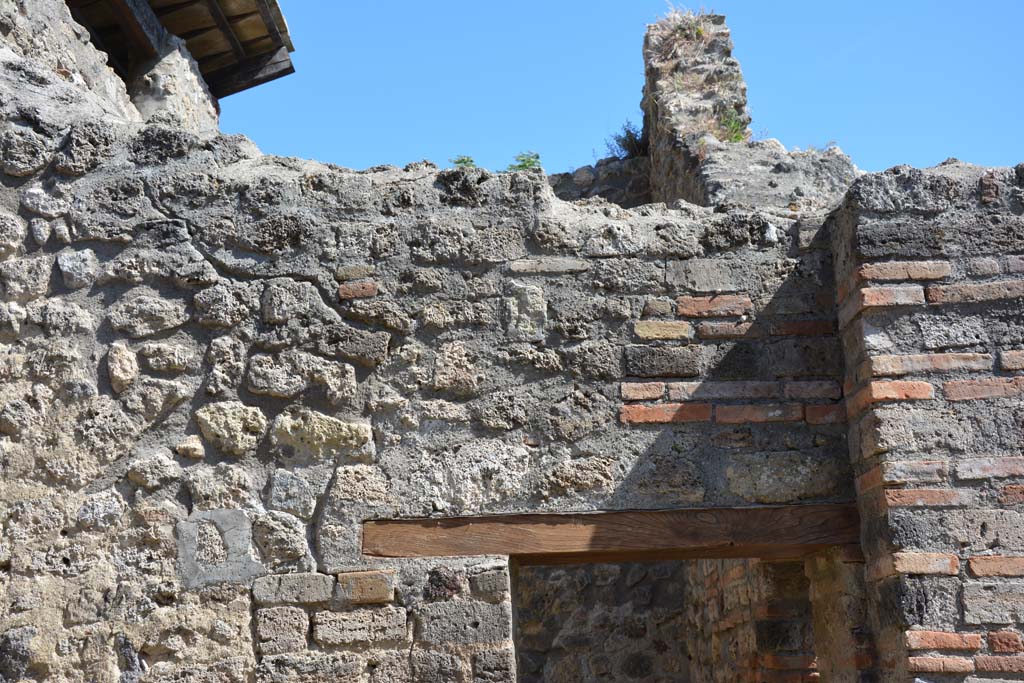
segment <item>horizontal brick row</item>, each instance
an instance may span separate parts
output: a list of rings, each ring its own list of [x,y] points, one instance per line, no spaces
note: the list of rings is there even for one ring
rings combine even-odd
[[[936,398],[935,386],[925,381],[892,380],[894,381],[871,381],[854,391],[846,401],[847,411],[850,417],[858,415],[876,403],[890,402],[928,400]],[[942,386],[943,394],[947,400],[955,402],[960,401],[1018,397],[1024,394],[1024,375],[1014,377],[993,377],[970,380],[955,380],[944,382]]]
[[[753,303],[747,295],[729,295],[723,294],[710,296],[681,296],[677,298],[677,315],[683,317],[696,317],[700,318],[715,317],[727,317],[744,315],[750,313],[753,309]]]
[[[875,581],[892,576],[901,575],[944,575],[953,576],[959,574],[959,559],[956,555],[945,553],[911,552],[895,552],[882,557],[871,565],[868,572],[868,578]]]
[[[895,486],[920,485],[942,483],[948,479],[948,466],[947,462],[939,460],[926,460],[922,461],[891,461],[883,462],[856,478],[857,493],[862,494],[880,486]]]
[[[959,380],[946,382],[943,386],[944,393],[947,399],[951,401],[976,400],[994,398],[1006,398],[1020,396],[1024,391],[1024,376],[1010,378],[996,377],[973,380]]]
[[[1016,631],[991,631],[986,634],[976,633],[963,633],[928,630],[910,630],[905,633],[905,645],[909,651],[952,651],[971,652],[983,650],[986,640],[988,650],[994,653],[1004,655],[1024,652],[1024,640]]]
[[[697,326],[698,336],[705,338],[725,338],[739,336],[760,336],[766,331],[769,336],[826,336],[835,334],[835,323],[830,319],[812,319],[810,320],[777,320],[766,324],[759,322],[741,322],[707,321],[700,322]]]
[[[862,512],[870,510],[876,515],[882,515],[892,509],[911,508],[933,508],[964,507],[976,504],[978,492],[968,489],[944,488],[885,488],[875,491],[870,488],[861,494]]]
[[[942,285],[934,285],[926,288],[925,293],[928,303],[939,304],[964,303],[977,303],[1005,299],[1016,298],[1024,296],[1024,280],[1003,280],[997,282]]]
[[[844,328],[858,315],[867,309],[925,305],[942,305],[964,303],[979,303],[1024,297],[1024,278],[991,282],[923,285],[915,284],[874,285],[839,291],[840,306],[838,318],[840,328]],[[908,278],[891,278],[904,280],[933,278]]]
[[[845,411],[840,404],[810,405],[794,403],[722,405],[698,402],[679,402],[654,404],[627,404],[620,408],[620,419],[625,424],[659,424],[701,422],[714,422],[724,424],[768,423],[781,422],[805,422],[816,425],[837,424],[845,421]]]
[[[756,400],[761,399],[830,400],[838,400],[841,396],[841,387],[837,382],[825,380],[816,381],[704,381],[682,382],[629,382],[621,384],[621,395],[624,400],[657,400],[666,395],[670,400],[679,401],[728,399]]]
[[[905,633],[905,645],[910,650],[950,650],[973,651],[982,649],[982,634],[965,634],[961,633],[923,630],[912,630]]]
[[[849,322],[864,310],[872,308],[884,308],[919,305],[925,304],[924,288],[918,285],[899,285],[895,286],[867,287],[856,290],[850,294],[839,309],[838,318],[840,328],[845,328]]]
[[[888,355],[873,356],[863,363],[858,373],[858,380],[864,381],[873,377],[887,377],[911,374],[959,371],[973,371],[992,370],[994,361],[992,354],[976,353],[934,353],[930,354]]]
[[[913,486],[942,483],[949,479],[950,464],[942,460],[924,460],[920,461],[888,461],[879,464],[857,477],[856,484],[857,492],[863,494],[879,486],[890,487]],[[1024,477],[1024,457],[998,457],[970,458],[957,461],[952,467],[956,479],[964,481],[989,481],[995,479]],[[1021,502],[1017,498],[1021,485],[1011,485],[1003,489],[1013,499],[1013,503]]]
[[[952,274],[952,267],[950,263],[945,261],[890,261],[861,265],[848,280],[839,284],[837,294],[840,303],[863,282],[886,282],[919,281],[942,279]]]
[[[971,557],[968,562],[969,569],[974,576],[981,577],[1017,577],[1024,576],[1024,557],[994,556]]]
[[[918,381],[871,381],[846,400],[847,415],[851,417],[858,415],[876,403],[898,401],[927,400],[935,398],[935,389],[930,383]]]
[[[972,658],[952,656],[934,656],[908,657],[910,671],[916,673],[961,673],[984,672],[1024,673],[1024,656],[1006,656],[978,655]]]

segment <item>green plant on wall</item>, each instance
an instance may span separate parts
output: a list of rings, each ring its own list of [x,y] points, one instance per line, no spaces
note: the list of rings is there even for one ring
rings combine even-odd
[[[508,166],[507,171],[521,171],[541,168],[540,154],[530,151],[517,154],[513,163]]]
[[[749,135],[746,124],[738,112],[735,109],[729,108],[722,111],[718,117],[718,122],[721,127],[725,142],[742,142],[748,139]]]
[[[607,142],[608,155],[623,160],[647,155],[647,146],[642,134],[642,130],[628,120],[622,127],[621,131],[612,135]]]
[[[458,155],[453,158],[449,159],[449,162],[458,168],[476,168],[477,166],[474,159],[472,157],[465,155]]]

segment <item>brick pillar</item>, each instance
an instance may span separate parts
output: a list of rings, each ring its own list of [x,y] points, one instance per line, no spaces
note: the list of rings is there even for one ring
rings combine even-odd
[[[939,676],[954,681],[975,674],[1007,679],[1024,672],[1020,632],[1024,627],[1024,530],[1021,508],[1024,479],[1021,432],[1024,415],[1024,353],[1024,221],[1020,214],[1024,168],[992,170],[951,163],[923,171],[901,167],[863,177],[853,186],[831,224],[839,294],[839,320],[846,361],[845,390],[850,429],[849,440],[862,518],[869,609],[874,623],[884,681],[902,681]]]
[[[811,624],[808,582],[800,562],[769,563],[756,560],[706,560],[692,563],[687,584],[689,629],[690,635],[687,643],[691,680],[712,683],[810,683],[818,678]]]

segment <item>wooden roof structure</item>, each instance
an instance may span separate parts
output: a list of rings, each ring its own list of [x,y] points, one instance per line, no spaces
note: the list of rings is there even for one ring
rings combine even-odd
[[[124,78],[131,78],[138,67],[158,55],[168,32],[185,41],[212,93],[221,98],[295,72],[289,54],[295,50],[277,0],[67,0],[75,19],[88,28],[96,45],[108,54],[111,66]]]

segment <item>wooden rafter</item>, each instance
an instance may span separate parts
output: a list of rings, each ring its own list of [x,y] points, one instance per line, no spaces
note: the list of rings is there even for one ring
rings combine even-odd
[[[781,560],[800,559],[830,547],[841,546],[856,549],[859,545],[860,522],[854,504],[836,504],[608,512],[584,514],[531,514],[432,519],[366,521],[363,526],[363,553],[373,557],[406,557],[507,555],[524,564],[566,564],[614,561],[748,557]]]
[[[229,42],[232,50],[240,61],[246,58],[246,53],[231,25],[225,16],[217,0],[206,0],[206,5],[215,22]]]
[[[266,0],[254,0],[269,34],[272,38],[273,42],[276,47],[280,47],[284,45],[283,39],[272,12]]]

